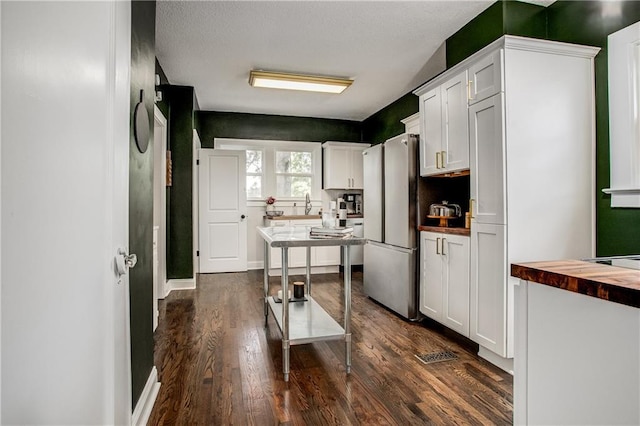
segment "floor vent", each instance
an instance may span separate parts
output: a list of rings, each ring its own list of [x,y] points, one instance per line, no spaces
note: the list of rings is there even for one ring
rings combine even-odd
[[[444,361],[448,361],[458,359],[457,355],[450,351],[442,351],[440,352],[436,352],[418,355],[415,355],[419,360],[425,364],[429,364]]]

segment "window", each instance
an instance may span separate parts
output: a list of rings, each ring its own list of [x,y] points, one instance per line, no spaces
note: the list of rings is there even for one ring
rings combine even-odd
[[[262,198],[263,196],[262,192],[263,184],[263,152],[260,150],[246,150],[246,187],[247,199],[258,198]]]
[[[246,151],[246,187],[247,201],[262,205],[267,197],[274,196],[280,205],[304,200],[307,192],[313,200],[321,200],[321,181],[322,177],[321,158],[321,142],[303,142],[214,138],[214,149],[241,150]]]
[[[312,190],[313,170],[313,164],[312,153],[308,151],[280,151],[276,150],[276,165],[275,169],[276,175],[276,198],[303,198],[307,193],[311,194]]]

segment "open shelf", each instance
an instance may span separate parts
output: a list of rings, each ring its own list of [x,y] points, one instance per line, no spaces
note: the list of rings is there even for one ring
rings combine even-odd
[[[311,296],[307,295],[308,302],[289,302],[289,339],[291,345],[310,343],[314,341],[344,339],[344,329],[314,300]],[[282,303],[275,303],[273,296],[268,296],[268,303],[271,311],[281,332],[282,332]]]

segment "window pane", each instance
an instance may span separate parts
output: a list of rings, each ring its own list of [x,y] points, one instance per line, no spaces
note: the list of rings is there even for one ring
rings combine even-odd
[[[302,152],[276,151],[276,173],[297,173],[312,174],[312,159],[311,152]]]
[[[246,175],[246,186],[247,198],[261,198],[262,194],[262,176],[256,176]]]
[[[304,197],[307,193],[311,193],[311,177],[303,176],[298,176],[278,175],[276,180],[277,186],[277,195],[283,197]]]
[[[262,173],[262,151],[250,150],[246,150],[246,173]]]

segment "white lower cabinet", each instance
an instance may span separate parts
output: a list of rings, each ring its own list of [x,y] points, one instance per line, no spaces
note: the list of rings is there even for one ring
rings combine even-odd
[[[507,347],[513,342],[507,342],[508,332],[508,314],[511,310],[513,301],[509,299],[507,283],[506,240],[505,225],[471,223],[471,254],[470,315],[470,338],[482,346],[503,357],[511,357]]]
[[[311,266],[333,266],[340,265],[340,246],[333,246],[329,247],[311,247]],[[302,268],[306,267],[306,247],[296,247],[288,249],[288,266],[291,268]],[[265,221],[265,226],[322,226],[322,219],[300,219],[298,220],[269,220]],[[281,248],[270,248],[270,269],[277,269],[282,267]]]
[[[464,336],[469,336],[469,262],[470,252],[469,237],[458,235],[428,232],[421,233],[420,298],[420,309],[421,313],[441,323]]]

